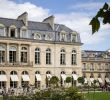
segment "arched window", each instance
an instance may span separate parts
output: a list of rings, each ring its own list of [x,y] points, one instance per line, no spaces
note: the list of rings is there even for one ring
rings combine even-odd
[[[41,49],[37,48],[35,50],[35,64],[40,64],[40,50]]]
[[[90,78],[93,78],[94,77],[93,73],[91,73]]]
[[[71,40],[72,42],[76,42],[77,37],[76,33],[72,33],[71,36]]]
[[[67,40],[66,39],[66,33],[67,32],[63,31],[59,34],[62,34],[60,36],[60,40],[63,41]]]
[[[40,71],[36,71],[35,74],[40,74]]]
[[[17,75],[17,72],[15,71],[11,71],[10,74],[13,75]]]
[[[77,55],[76,50],[72,50],[71,60],[71,64],[74,65],[78,64],[77,63]]]
[[[23,71],[22,74],[21,86],[23,87],[27,87],[29,84],[30,78],[29,77],[29,73],[27,71]]]
[[[10,46],[9,49],[9,59],[10,63],[12,63],[16,62],[16,56],[17,48],[14,46]]]
[[[17,72],[15,71],[11,71],[10,74],[10,88],[17,88],[18,82],[19,78],[18,80]]]
[[[61,74],[65,74],[64,70],[63,72],[62,70]]]
[[[61,65],[65,65],[66,64],[65,59],[66,58],[65,51],[63,48],[60,52],[60,63]]]
[[[49,49],[46,49],[46,64],[51,64],[51,49],[47,48]]]
[[[36,71],[35,74],[35,86],[36,88],[40,88],[41,86],[41,78],[40,71]]]
[[[27,38],[28,37],[27,30],[27,29],[24,25],[21,29],[21,37],[23,38]]]
[[[4,63],[5,61],[5,53],[6,51],[4,46],[0,45],[0,63]]]
[[[0,89],[2,89],[6,87],[6,83],[7,79],[5,71],[1,70],[0,73]]]
[[[22,74],[23,75],[28,75],[28,72],[27,71],[23,71]]]
[[[11,25],[9,29],[10,36],[11,38],[15,38],[17,34],[17,30],[15,25]]]
[[[5,71],[0,71],[0,75],[5,75],[6,74]]]
[[[51,72],[49,71],[47,71],[46,74],[51,74]]]
[[[28,52],[27,47],[22,47],[21,50],[21,62],[23,63],[27,63],[27,54]]]

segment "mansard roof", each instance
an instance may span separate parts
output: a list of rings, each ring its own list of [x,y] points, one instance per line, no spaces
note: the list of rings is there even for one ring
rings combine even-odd
[[[39,22],[32,21],[28,21],[28,29],[32,30],[30,29],[35,30],[48,31],[58,31],[59,32],[63,30],[64,31],[69,33],[74,31],[72,30],[66,26],[61,24],[54,24],[54,30],[52,29],[49,23]],[[0,17],[0,23],[4,24],[6,27],[11,27],[9,26],[14,25],[18,28],[22,28],[20,27],[24,26],[24,24],[22,20],[15,19],[3,18]]]

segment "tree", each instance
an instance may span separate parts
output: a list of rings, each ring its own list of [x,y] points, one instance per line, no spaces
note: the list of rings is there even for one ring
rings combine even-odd
[[[66,84],[67,82],[69,86],[69,82],[70,84],[72,82],[72,78],[70,77],[66,77]]]
[[[99,30],[100,26],[100,21],[102,21],[98,19],[101,18],[103,23],[104,24],[108,24],[106,23],[110,24],[110,7],[106,2],[103,7],[97,12],[96,16],[91,19],[93,20],[91,20],[89,25],[93,26],[92,27],[92,34],[93,34]]]
[[[50,84],[54,85],[52,86],[57,86],[59,81],[58,77],[56,76],[52,76],[50,80]]]
[[[82,84],[83,85],[85,81],[84,78],[85,77],[79,77],[78,80],[78,82]]]

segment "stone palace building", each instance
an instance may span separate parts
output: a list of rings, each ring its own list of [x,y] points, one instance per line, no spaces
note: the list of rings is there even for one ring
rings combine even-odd
[[[21,87],[28,84],[33,85],[36,87],[41,87],[41,88],[50,86],[49,85],[49,83],[45,80],[49,80],[53,75],[57,76],[60,80],[61,85],[65,85],[65,80],[67,76],[71,76],[75,81],[80,76],[82,76],[81,51],[81,47],[82,43],[81,43],[79,34],[75,31],[72,30],[66,26],[61,24],[55,24],[54,21],[54,16],[50,16],[42,21],[43,22],[28,21],[28,13],[25,12],[16,19],[2,18],[0,18],[0,89],[3,88],[7,88],[5,89],[12,88],[16,88],[20,86]]]

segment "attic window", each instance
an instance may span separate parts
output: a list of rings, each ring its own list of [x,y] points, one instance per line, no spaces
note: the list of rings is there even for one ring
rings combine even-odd
[[[27,38],[27,31],[28,30],[24,29],[22,31],[22,36],[23,38]]]
[[[76,34],[72,34],[72,42],[76,42]]]
[[[66,34],[65,33],[61,33],[61,41],[65,41],[66,39]]]
[[[0,27],[0,36],[4,36],[4,27]]]
[[[47,35],[46,38],[46,40],[51,40],[51,36],[49,35]]]
[[[13,37],[11,38],[15,37],[15,29],[10,29],[10,37]]]
[[[41,35],[39,34],[35,34],[35,39],[40,40],[41,39]]]

